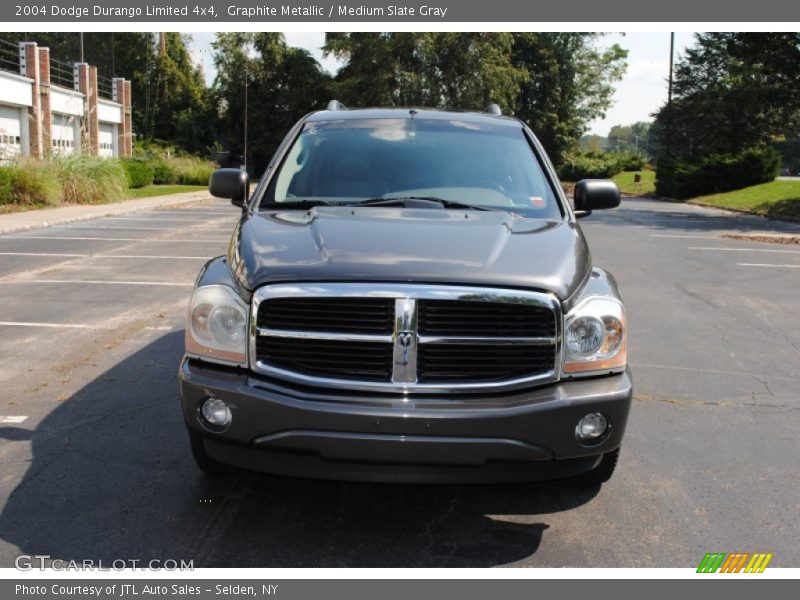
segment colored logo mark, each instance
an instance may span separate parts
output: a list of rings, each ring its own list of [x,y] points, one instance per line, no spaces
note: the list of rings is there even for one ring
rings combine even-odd
[[[748,573],[763,573],[773,556],[773,553],[732,553],[728,554],[724,553],[706,553],[699,565],[696,572],[699,573],[737,573],[741,572]]]

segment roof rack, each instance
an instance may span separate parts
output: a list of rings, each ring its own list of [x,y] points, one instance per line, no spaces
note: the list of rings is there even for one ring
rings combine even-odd
[[[335,99],[329,101],[326,107],[326,110],[330,111],[347,110],[347,107],[339,101]]]
[[[502,115],[502,111],[498,104],[494,103],[490,103],[484,110],[484,112],[489,114],[498,116]]]

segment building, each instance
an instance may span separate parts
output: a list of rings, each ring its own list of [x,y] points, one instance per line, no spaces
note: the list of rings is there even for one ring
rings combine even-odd
[[[123,78],[108,79],[98,75],[96,67],[83,63],[70,64],[51,58],[48,48],[40,47],[34,42],[22,42],[15,44],[0,40],[0,162],[7,162],[19,156],[39,157],[82,153],[110,157],[123,157],[132,155],[131,83]]]

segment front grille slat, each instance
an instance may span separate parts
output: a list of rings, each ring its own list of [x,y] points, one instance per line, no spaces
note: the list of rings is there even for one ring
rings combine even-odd
[[[499,302],[462,300],[425,300],[420,300],[418,308],[419,330],[420,335],[431,336],[482,336],[551,337],[555,335],[556,326],[554,313],[550,309],[534,305]]]

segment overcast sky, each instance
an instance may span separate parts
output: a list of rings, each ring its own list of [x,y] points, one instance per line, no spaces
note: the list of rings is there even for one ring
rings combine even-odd
[[[613,104],[605,118],[591,122],[589,132],[605,136],[612,125],[625,125],[640,121],[649,121],[651,114],[665,102],[667,91],[666,80],[669,66],[669,32],[640,33],[611,34],[600,39],[598,44],[602,47],[617,43],[629,51],[627,72],[622,81],[617,84]],[[287,44],[308,49],[329,73],[335,73],[339,65],[336,60],[323,57],[321,49],[325,34],[321,32],[286,32]],[[210,44],[214,39],[214,33],[193,33],[192,51],[196,61],[202,63],[207,82],[211,83],[215,76]],[[678,32],[676,36],[676,58],[694,39],[694,34]]]

